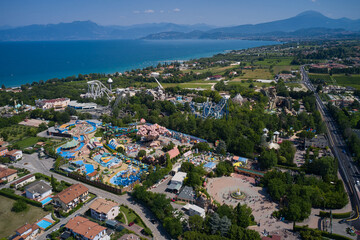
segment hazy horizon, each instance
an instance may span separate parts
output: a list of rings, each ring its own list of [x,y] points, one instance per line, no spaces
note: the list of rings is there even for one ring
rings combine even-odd
[[[270,2],[266,0],[243,1],[229,0],[220,3],[214,0],[202,1],[204,0],[196,1],[184,0],[180,2],[174,1],[157,0],[152,2],[144,0],[125,1],[121,0],[79,0],[73,1],[69,0],[65,0],[57,2],[46,0],[35,0],[31,1],[23,0],[2,0],[0,3],[0,26],[4,26],[15,27],[36,24],[48,24],[67,23],[75,21],[91,21],[103,26],[114,25],[127,26],[136,24],[157,23],[170,23],[190,25],[199,24],[204,24],[216,26],[230,26],[246,24],[255,24],[265,22],[274,21],[291,17],[305,11],[317,11],[330,18],[341,18],[360,19],[360,1],[354,0],[341,1],[337,0],[277,0]]]

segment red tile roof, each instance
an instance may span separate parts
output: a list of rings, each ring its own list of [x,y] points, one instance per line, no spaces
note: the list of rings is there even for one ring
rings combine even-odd
[[[179,155],[180,153],[177,147],[175,146],[173,149],[167,152],[169,154],[170,158],[171,159],[172,159]]]
[[[16,171],[18,170],[13,169],[5,168],[0,168],[0,179],[6,177],[10,176],[18,172]]]
[[[85,186],[82,184],[78,183],[71,186],[54,196],[54,198],[58,198],[63,202],[66,204],[70,203],[71,202],[75,199],[79,197],[85,193],[88,192],[89,189]]]
[[[106,230],[106,228],[96,223],[91,221],[86,218],[79,216],[77,216],[72,219],[71,218],[65,226],[65,228],[69,229],[73,232],[83,236],[89,239],[93,239],[100,233],[105,230]]]

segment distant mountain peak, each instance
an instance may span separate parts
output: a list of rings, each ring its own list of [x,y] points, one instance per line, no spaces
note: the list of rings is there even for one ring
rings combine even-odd
[[[305,11],[297,15],[296,16],[296,17],[305,16],[318,16],[327,17],[325,16],[321,13],[313,10],[307,10],[309,11]]]

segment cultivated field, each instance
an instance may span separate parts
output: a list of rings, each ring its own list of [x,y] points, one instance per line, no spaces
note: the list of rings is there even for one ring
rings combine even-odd
[[[5,197],[1,196],[0,197],[0,238],[9,236],[15,233],[15,230],[27,223],[31,224],[45,216],[46,212],[41,208],[29,205],[29,209],[25,212],[15,213],[11,211],[12,205],[16,201]]]

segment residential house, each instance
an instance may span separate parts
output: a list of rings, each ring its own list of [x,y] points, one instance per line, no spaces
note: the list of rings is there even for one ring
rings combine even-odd
[[[89,192],[87,187],[82,184],[78,183],[71,186],[61,192],[57,194],[53,197],[53,202],[56,207],[60,207],[61,208],[65,211],[69,211],[75,207],[80,203],[85,201],[88,197]]]
[[[17,170],[4,167],[0,167],[0,183],[4,182],[5,181],[10,182],[14,180],[18,177],[17,174]]]
[[[8,152],[8,151],[7,147],[0,147],[0,156],[2,156],[2,157],[6,155]]]
[[[1,140],[0,141],[0,147],[5,147],[9,145],[9,143],[5,141]],[[2,138],[1,137],[1,139],[2,139]]]
[[[40,180],[32,183],[25,187],[25,194],[27,198],[35,200],[41,200],[47,197],[52,194],[52,188],[49,184],[42,180]]]
[[[33,174],[29,174],[31,175],[28,175],[18,180],[14,183],[14,187],[17,189],[25,185],[35,181],[36,179],[34,175]]]
[[[26,240],[35,239],[35,237],[40,231],[39,226],[36,224],[32,224],[32,225],[28,223],[16,230],[16,236],[12,239],[15,240]]]
[[[91,216],[95,219],[102,221],[104,221],[110,219],[115,219],[115,218],[119,213],[119,204],[102,198],[98,198],[91,204],[89,208],[91,212]]]
[[[6,156],[8,156],[12,161],[16,161],[21,159],[23,156],[23,154],[21,150],[17,150],[15,149],[13,150],[12,150],[7,153],[6,152]]]
[[[108,236],[106,232],[107,228],[103,227],[96,223],[91,221],[88,219],[80,216],[76,216],[68,221],[69,222],[65,225],[65,229],[66,229],[71,232],[71,233],[74,237],[78,239],[91,240],[110,240],[110,236]]]

